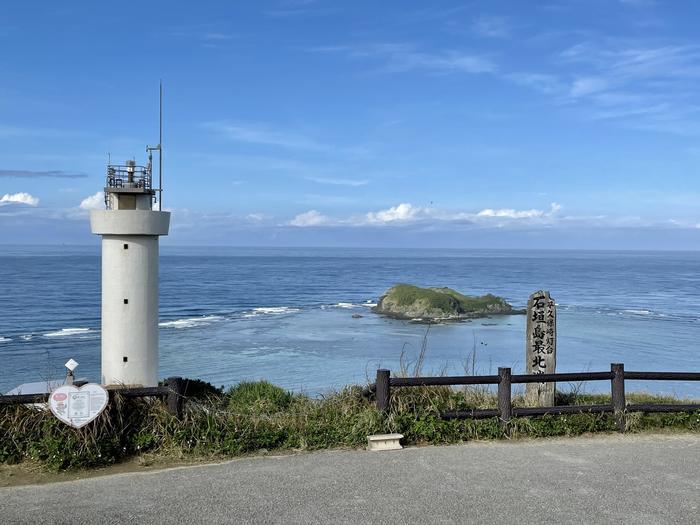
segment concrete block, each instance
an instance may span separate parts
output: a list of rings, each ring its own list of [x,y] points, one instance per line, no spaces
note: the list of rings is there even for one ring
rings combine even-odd
[[[393,434],[386,434],[372,435],[367,437],[368,443],[368,450],[373,451],[398,450],[403,448],[400,443],[400,441],[404,436],[401,434],[395,433]]]

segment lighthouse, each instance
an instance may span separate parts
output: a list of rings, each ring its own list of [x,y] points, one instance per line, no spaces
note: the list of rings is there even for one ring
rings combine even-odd
[[[152,183],[152,149],[162,152],[160,143],[157,147],[147,148],[148,160],[146,165],[137,165],[132,159],[122,165],[108,164],[105,188],[105,209],[91,211],[91,231],[102,237],[101,354],[101,381],[103,385],[156,386],[158,381],[159,313],[158,285],[159,281],[159,237],[169,233],[170,213],[160,210],[162,187],[154,189]],[[158,210],[152,208],[158,194]]]

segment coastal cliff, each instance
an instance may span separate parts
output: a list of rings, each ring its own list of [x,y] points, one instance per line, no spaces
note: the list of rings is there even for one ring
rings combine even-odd
[[[514,314],[523,313],[515,309],[502,298],[491,294],[480,296],[470,296],[464,295],[450,288],[424,288],[407,284],[397,284],[388,290],[380,297],[377,306],[373,308],[374,312],[394,318],[428,322],[439,321],[456,321],[493,315]]]

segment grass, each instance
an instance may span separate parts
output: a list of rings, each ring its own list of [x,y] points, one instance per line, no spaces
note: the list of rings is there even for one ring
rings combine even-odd
[[[180,420],[169,414],[159,400],[126,400],[117,396],[108,409],[96,421],[81,429],[73,429],[56,420],[49,412],[26,406],[0,407],[0,463],[38,463],[51,470],[71,470],[108,465],[132,458],[161,456],[192,460],[229,457],[268,451],[292,451],[365,446],[367,434],[397,432],[404,434],[406,444],[447,444],[479,439],[501,439],[523,437],[570,436],[593,432],[613,432],[617,428],[611,415],[587,414],[514,419],[506,435],[497,419],[444,421],[438,416],[442,411],[471,408],[495,408],[496,396],[483,389],[465,388],[458,390],[446,387],[392,388],[391,411],[386,417],[382,417],[360,387],[349,387],[319,399],[292,393],[265,381],[242,383],[226,392],[216,389],[205,389],[200,397],[190,399]],[[628,415],[628,432],[669,429],[676,431],[700,432],[700,413]],[[609,403],[609,396],[574,393],[558,394],[559,403]],[[644,394],[628,394],[628,401],[635,403],[646,402],[667,403],[679,400]]]

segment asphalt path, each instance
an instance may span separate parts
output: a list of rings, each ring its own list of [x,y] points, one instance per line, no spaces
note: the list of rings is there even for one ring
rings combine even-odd
[[[43,485],[23,486],[0,489],[0,522],[7,524],[186,523],[596,523],[700,523],[700,436],[689,434],[674,435],[611,436],[529,441],[476,443],[454,446],[409,448],[392,452],[332,451],[240,459],[219,464],[112,475]]]

